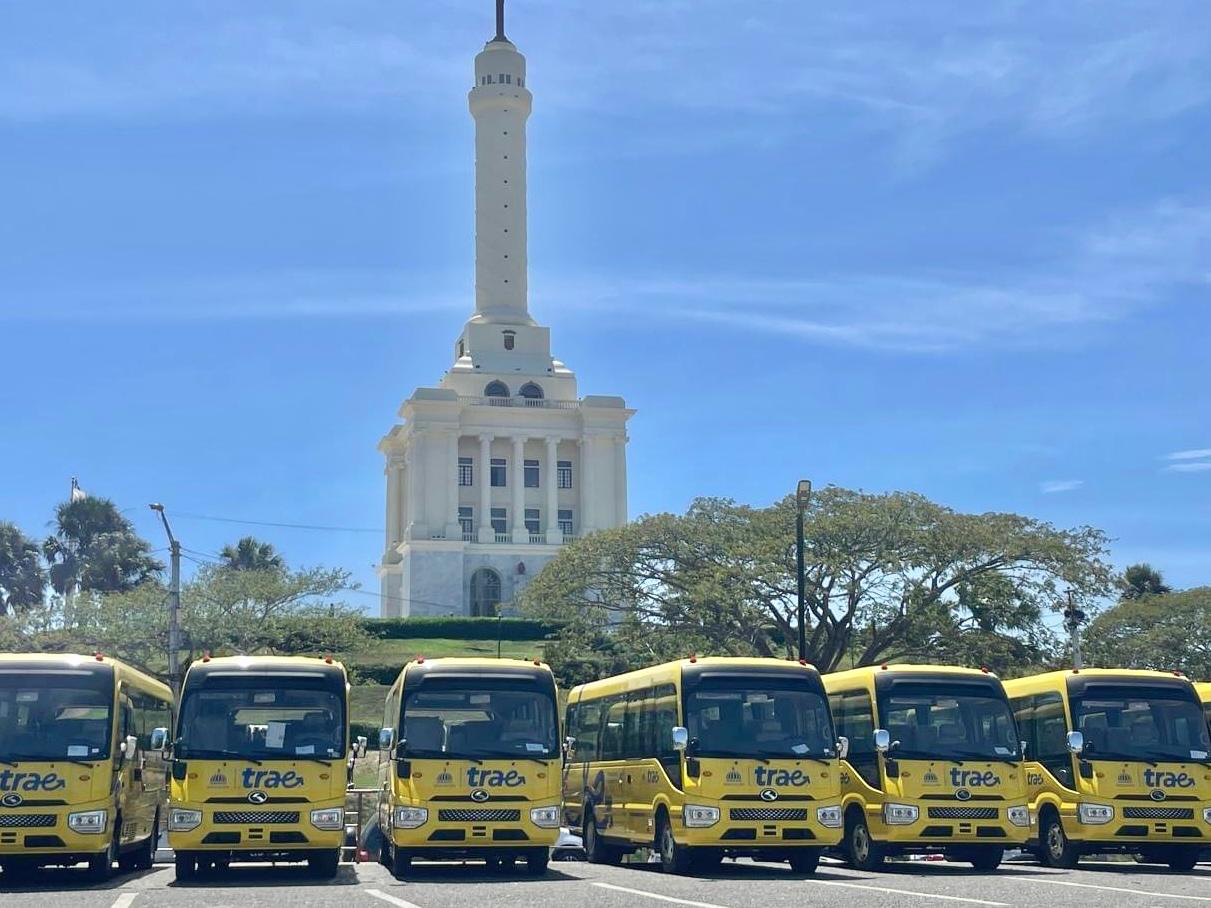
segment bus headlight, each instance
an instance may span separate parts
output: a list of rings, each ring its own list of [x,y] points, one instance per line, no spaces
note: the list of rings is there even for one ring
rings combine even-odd
[[[686,827],[698,828],[711,827],[720,820],[720,812],[718,808],[698,805],[686,805],[683,809],[683,822]]]
[[[539,807],[530,809],[530,818],[532,823],[541,828],[557,828],[560,824],[560,815],[559,808],[554,806]]]
[[[94,810],[69,814],[67,820],[68,827],[74,832],[82,834],[100,834],[106,830],[107,822],[107,810]]]
[[[1007,818],[1011,825],[1021,827],[1025,827],[1030,825],[1029,809],[1025,806],[1013,806],[1008,808],[1007,813]]]
[[[917,806],[892,803],[884,804],[883,812],[885,825],[909,825],[916,822],[920,813]]]
[[[1205,823],[1211,824],[1211,808],[1204,808],[1202,813],[1203,819]]]
[[[842,814],[840,806],[825,806],[817,809],[817,820],[820,825],[829,828],[839,828],[842,824]]]
[[[1078,817],[1081,824],[1099,825],[1111,822],[1114,817],[1114,806],[1089,803],[1081,803],[1078,807]]]
[[[311,811],[310,816],[311,824],[320,830],[338,830],[344,827],[344,813],[342,808],[328,808]]]
[[[169,831],[183,832],[192,830],[198,827],[202,821],[202,811],[188,809],[174,808],[169,812],[168,826]]]
[[[428,818],[428,809],[416,807],[396,807],[393,812],[392,817],[393,826],[397,828],[412,829],[417,828],[425,824]]]

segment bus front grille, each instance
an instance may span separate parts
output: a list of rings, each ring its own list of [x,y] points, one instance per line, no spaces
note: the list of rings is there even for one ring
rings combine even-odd
[[[217,824],[257,825],[266,824],[290,824],[299,823],[299,811],[215,811],[213,820]]]
[[[520,809],[488,809],[439,809],[438,814],[438,820],[444,822],[517,822],[520,818]]]
[[[0,828],[46,828],[56,826],[56,814],[0,814]]]
[[[1178,820],[1192,820],[1195,812],[1190,808],[1152,807],[1123,807],[1123,818],[1131,819]]]
[[[995,820],[998,816],[997,808],[973,807],[932,807],[928,807],[928,818],[933,819],[974,820]]]
[[[808,810],[801,808],[781,808],[767,807],[755,808],[732,808],[729,813],[730,819],[736,821],[775,821],[798,822],[806,821],[808,817]]]

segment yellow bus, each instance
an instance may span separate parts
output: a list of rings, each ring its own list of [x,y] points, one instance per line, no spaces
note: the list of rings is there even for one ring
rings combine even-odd
[[[578,686],[570,692],[567,705],[568,758],[563,785],[567,825],[581,832],[589,861],[618,864],[624,855],[644,846],[654,849],[666,871],[679,873],[710,868],[728,855],[789,862],[793,871],[809,873],[816,869],[822,849],[840,842],[839,748],[819,673],[805,663],[755,658],[699,658],[693,657]]]
[[[1027,750],[1027,779],[1032,809],[1038,817],[1038,836],[1032,843],[1042,862],[1053,867],[1075,868],[1082,854],[1114,852],[1133,853],[1150,862],[1168,863],[1174,869],[1191,870],[1211,835],[1211,751],[1207,723],[1193,685],[1179,674],[1136,670],[1083,669],[1045,673],[1005,683]]]
[[[176,854],[177,879],[190,879],[201,873],[225,868],[233,861],[306,861],[314,876],[335,877],[345,833],[344,803],[348,779],[349,727],[347,675],[343,666],[329,657],[238,656],[197,660],[189,668],[183,684],[176,743],[172,755],[169,813],[169,841]]]
[[[166,767],[161,752],[172,724],[173,695],[167,686],[122,662],[102,656],[0,654],[0,865],[7,876],[18,877],[39,866],[87,863],[89,876],[96,882],[110,878],[115,862],[125,871],[152,867],[159,823],[166,796]]]
[[[419,658],[405,666],[388,693],[379,744],[382,751],[378,813],[384,842],[380,859],[398,879],[407,875],[413,859],[476,858],[499,870],[512,866],[515,860],[525,860],[527,872],[538,877],[546,872],[551,848],[558,839],[561,753],[556,684],[548,665],[512,659],[445,658],[430,660]]]
[[[849,739],[848,758],[843,762],[844,856],[855,868],[877,870],[886,857],[900,854],[942,851],[949,860],[968,862],[981,871],[997,868],[1006,848],[1025,843],[1030,825],[1018,732],[1000,679],[984,670],[932,665],[882,665],[829,674],[823,678],[839,733]]]
[[[1196,691],[1203,706],[1204,713],[1207,718],[1209,725],[1211,725],[1211,682],[1201,682],[1195,684]]]

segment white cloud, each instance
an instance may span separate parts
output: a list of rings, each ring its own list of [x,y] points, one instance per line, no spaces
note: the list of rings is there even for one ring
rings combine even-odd
[[[1045,494],[1054,494],[1067,492],[1076,490],[1084,485],[1084,480],[1053,480],[1040,483],[1040,491]]]
[[[1211,448],[1205,449],[1196,449],[1173,452],[1165,456],[1166,460],[1174,461],[1193,460],[1211,459]]]
[[[1211,461],[1190,461],[1170,464],[1164,468],[1164,472],[1189,473],[1211,471]]]

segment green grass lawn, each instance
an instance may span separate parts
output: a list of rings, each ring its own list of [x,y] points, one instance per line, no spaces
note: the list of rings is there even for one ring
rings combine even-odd
[[[374,641],[364,649],[343,656],[343,661],[350,665],[355,665],[359,662],[378,663],[398,662],[400,667],[418,655],[430,658],[453,656],[482,657],[494,658],[497,654],[497,642],[493,640],[471,640],[440,638],[418,639],[383,639]],[[541,658],[544,644],[543,640],[521,641],[506,641],[500,643],[500,656],[507,658]]]

